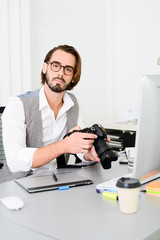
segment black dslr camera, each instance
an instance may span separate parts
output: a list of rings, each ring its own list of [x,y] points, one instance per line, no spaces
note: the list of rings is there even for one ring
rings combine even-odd
[[[102,165],[104,169],[110,169],[111,167],[111,163],[112,161],[116,161],[118,158],[118,154],[110,147],[108,142],[107,139],[107,135],[105,130],[101,125],[95,124],[92,127],[83,129],[81,130],[75,130],[65,135],[65,137],[70,135],[75,132],[81,132],[95,134],[99,137],[94,141],[94,143],[95,149],[99,158],[100,158],[101,165]]]

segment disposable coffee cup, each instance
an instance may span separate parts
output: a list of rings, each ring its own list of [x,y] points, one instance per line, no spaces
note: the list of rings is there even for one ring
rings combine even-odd
[[[140,183],[138,179],[132,178],[123,177],[117,180],[116,186],[118,191],[118,198],[119,202],[120,210],[122,213],[131,214],[135,213],[137,211],[139,198],[140,187]]]

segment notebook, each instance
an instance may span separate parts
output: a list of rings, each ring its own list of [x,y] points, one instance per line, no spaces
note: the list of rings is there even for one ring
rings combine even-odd
[[[93,181],[89,179],[83,177],[74,173],[75,172],[63,172],[65,173],[59,172],[61,173],[56,173],[57,182],[55,179],[52,174],[48,175],[40,176],[31,176],[19,179],[16,179],[15,182],[27,191],[27,192],[32,193],[50,190],[62,190],[74,187],[85,185],[93,184]]]
[[[124,175],[113,179],[107,181],[96,185],[96,190],[99,194],[100,193],[104,191],[109,191],[117,193],[117,189],[116,186],[117,180],[121,177],[133,177],[133,173],[128,173]]]

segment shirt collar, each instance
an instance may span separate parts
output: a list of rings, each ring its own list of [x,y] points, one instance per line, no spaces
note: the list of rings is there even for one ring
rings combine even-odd
[[[45,107],[49,107],[44,91],[44,86],[42,86],[39,93],[39,110],[41,110]],[[70,109],[74,104],[73,100],[72,100],[67,92],[66,91],[63,97],[63,101],[64,103],[62,107],[63,111],[66,111]]]
[[[45,106],[49,106],[44,92],[44,86],[42,86],[39,93],[39,110],[42,110]]]

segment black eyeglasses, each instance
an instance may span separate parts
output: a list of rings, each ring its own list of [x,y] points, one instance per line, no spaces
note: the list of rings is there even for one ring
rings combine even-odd
[[[73,74],[75,71],[75,69],[71,66],[65,65],[67,66],[62,66],[59,62],[55,61],[51,62],[47,61],[48,64],[50,64],[50,67],[52,71],[57,72],[63,67],[64,71],[64,74],[69,76]]]

